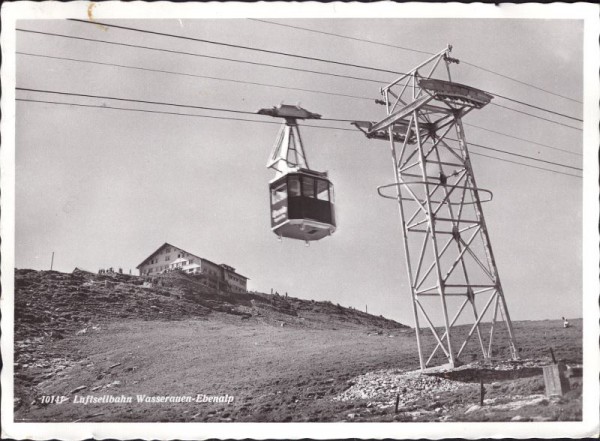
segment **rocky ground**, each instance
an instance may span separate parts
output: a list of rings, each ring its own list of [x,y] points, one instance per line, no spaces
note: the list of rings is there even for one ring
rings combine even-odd
[[[219,292],[204,285],[195,276],[179,272],[174,272],[152,277],[140,277],[122,274],[106,274],[100,275],[76,269],[72,274],[52,271],[15,270],[15,318],[19,325],[15,330],[15,340],[20,341],[44,336],[60,339],[73,330],[79,330],[93,322],[118,319],[171,320],[206,317],[210,313],[220,312],[245,318],[254,317],[271,324],[282,323],[313,328],[331,328],[337,326],[348,328],[399,329],[408,327],[392,320],[371,315],[352,308],[347,308],[324,301],[318,302],[277,295],[270,295],[262,293],[247,293]]]
[[[360,412],[346,414],[347,419],[354,421],[384,421],[392,419],[396,421],[539,421],[576,420],[582,417],[578,412],[578,405],[574,405],[581,397],[581,378],[573,378],[568,398],[555,396],[546,397],[541,367],[549,363],[548,359],[521,360],[511,362],[471,363],[452,371],[432,373],[423,375],[420,370],[406,371],[395,369],[371,372],[351,380],[351,387],[333,399],[344,402],[367,402]]]
[[[467,421],[548,421],[581,419],[581,379],[571,379],[572,390],[561,398],[545,398],[541,366],[550,363],[549,346],[562,363],[574,365],[582,362],[581,320],[573,320],[573,328],[563,329],[560,321],[515,322],[521,361],[501,362],[507,353],[502,328],[497,330],[497,359],[490,365],[477,358],[477,344],[467,346],[464,359],[470,362],[456,370],[420,375],[413,330],[399,323],[333,304],[258,293],[241,294],[212,292],[192,276],[176,273],[153,279],[118,274],[98,275],[76,270],[73,274],[16,270],[15,287],[15,416],[18,421]],[[75,404],[75,396],[195,395],[200,394],[227,394],[236,398],[230,404]],[[41,402],[47,396],[67,397],[62,405]],[[423,343],[431,349],[436,344],[432,334],[423,333]],[[481,407],[480,381],[484,383],[485,399]],[[468,332],[468,327],[458,328],[457,334]]]

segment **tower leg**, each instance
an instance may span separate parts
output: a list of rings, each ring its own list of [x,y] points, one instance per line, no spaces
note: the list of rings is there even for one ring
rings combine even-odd
[[[411,288],[411,299],[417,344],[420,366],[421,370],[425,369],[424,359],[422,350],[420,330],[416,299],[415,281],[413,279],[412,269],[410,261],[410,255],[405,218],[404,208],[402,202],[402,194],[398,169],[398,161],[395,144],[393,136],[393,130],[390,126],[388,130],[390,137],[390,147],[392,155],[394,173],[396,182],[397,194],[397,200],[403,235],[403,246],[405,254],[405,258],[407,271]]]

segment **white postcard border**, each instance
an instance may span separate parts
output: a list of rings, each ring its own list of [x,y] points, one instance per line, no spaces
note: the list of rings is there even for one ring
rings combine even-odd
[[[1,70],[2,88],[2,119],[0,126],[4,143],[0,152],[2,217],[0,226],[2,265],[1,283],[2,335],[0,343],[4,365],[1,375],[2,387],[2,436],[14,438],[75,440],[84,438],[153,439],[256,438],[297,438],[308,437],[318,439],[352,437],[432,438],[459,437],[469,439],[484,437],[538,437],[545,438],[593,436],[598,434],[600,352],[598,348],[598,295],[600,288],[598,277],[599,250],[598,229],[599,210],[598,199],[599,92],[598,71],[600,64],[598,45],[600,26],[598,6],[590,3],[564,4],[503,4],[496,6],[487,4],[367,3],[289,3],[285,2],[263,3],[212,2],[208,3],[133,2],[129,3],[111,2],[94,3],[78,1],[69,3],[51,2],[26,2],[6,3],[2,5],[2,34],[0,39],[3,59]],[[583,422],[511,423],[181,423],[13,423],[13,332],[15,219],[15,31],[16,19],[61,19],[67,17],[98,20],[113,18],[234,18],[251,17],[290,18],[326,17],[363,18],[387,17],[410,18],[535,18],[584,20],[584,147],[583,212],[584,368]]]

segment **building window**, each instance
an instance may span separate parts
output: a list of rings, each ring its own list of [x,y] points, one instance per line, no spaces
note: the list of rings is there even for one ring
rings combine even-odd
[[[165,261],[169,261],[170,260],[170,256],[167,255],[165,258]]]

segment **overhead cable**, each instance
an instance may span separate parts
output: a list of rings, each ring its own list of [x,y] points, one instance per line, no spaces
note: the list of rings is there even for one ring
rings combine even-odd
[[[583,171],[583,169],[579,167],[571,166],[534,157],[520,154],[486,146],[472,142],[468,142],[468,146],[476,146],[486,150],[489,150],[503,153],[522,158],[527,159],[559,166],[576,170]],[[458,139],[448,138],[447,139],[458,142]]]
[[[583,122],[583,119],[574,117],[566,114],[542,107],[504,96],[497,93],[489,92],[496,97],[500,98],[526,106],[539,110],[543,111],[559,116],[580,122]]]
[[[390,81],[384,80],[379,80],[367,78],[306,69],[301,68],[297,68],[274,64],[256,62],[224,57],[213,56],[191,52],[159,48],[147,46],[82,37],[56,33],[37,31],[27,29],[17,28],[17,31],[36,34],[93,42],[119,46],[137,48],[148,50],[192,56],[231,62],[260,66],[293,71],[309,73],[327,76],[370,82],[380,84],[386,84]],[[567,127],[577,130],[582,130],[577,128],[535,115],[508,107],[499,105],[495,103],[490,104],[512,111]],[[580,119],[561,114],[547,109],[542,109],[556,114],[580,121]],[[502,97],[521,104],[527,105],[526,103]],[[407,84],[399,83],[402,86]],[[533,107],[538,108],[537,106],[530,105]]]
[[[85,63],[123,68],[160,73],[194,77],[230,82],[291,90],[303,91],[308,92],[329,95],[345,97],[366,100],[372,100],[371,98],[337,93],[311,89],[298,88],[271,84],[245,81],[187,73],[148,68],[143,67],[102,62],[63,57],[29,53],[17,51],[16,53],[20,55],[62,60]],[[472,124],[464,123],[464,125],[468,126],[518,140],[574,155],[583,156],[579,153],[544,144],[530,140]],[[353,120],[330,118],[322,118],[320,120],[342,122],[353,122]]]
[[[207,115],[202,115],[186,113],[173,112],[144,109],[138,109],[118,107],[114,106],[73,103],[54,101],[20,98],[16,98],[16,101],[60,105],[88,108],[94,108],[118,110],[139,112],[155,114],[178,115],[185,116],[189,116],[213,119],[231,120],[238,121],[253,122],[269,124],[280,124],[278,121],[267,121],[253,120],[241,118]]]
[[[73,19],[69,20],[87,24],[93,24],[125,30],[155,35],[193,41],[216,45],[266,53],[296,58],[327,63],[344,66],[400,75],[405,75],[405,73],[386,69],[337,61],[297,54],[292,54],[287,52],[270,50],[249,46],[240,45],[229,43],[180,35],[149,30],[125,26],[116,25],[98,22],[92,22],[87,20]],[[536,106],[532,106],[539,109],[549,111],[546,109]],[[501,97],[508,100],[517,101],[510,98]],[[550,113],[561,114],[550,110]],[[566,116],[576,120],[577,118]],[[493,94],[493,92],[488,92]]]
[[[332,60],[285,52],[258,48],[256,47],[240,45],[229,43],[180,35],[124,26],[110,24],[102,22],[77,19],[68,19],[71,21],[94,25],[98,25],[113,28],[161,36],[199,42],[227,47],[242,49],[259,52],[289,57],[338,65],[349,67],[365,69],[398,75],[402,75],[403,73],[391,70]]]
[[[582,176],[574,174],[559,171],[545,168],[536,166],[535,165],[527,164],[520,162],[488,155],[477,152],[470,152],[470,154],[480,156],[497,160],[505,162],[524,166],[536,169],[564,175],[576,177],[581,179]]]
[[[88,98],[105,99],[120,101],[131,102],[146,104],[160,105],[205,110],[219,111],[231,113],[255,115],[256,112],[237,110],[222,108],[182,104],[152,101],[117,97],[104,96],[58,91],[44,90],[28,88],[16,87],[16,90],[34,92],[70,96],[84,97]]]
[[[465,64],[492,74],[499,76],[530,87],[549,94],[577,103],[582,104],[582,101],[554,92],[548,90],[532,84],[517,79],[500,73],[496,71],[491,70],[470,62],[462,61]]]
[[[91,42],[100,43],[117,46],[142,49],[197,57],[259,66],[321,75],[355,80],[375,83],[380,84],[387,84],[389,80],[380,80],[341,74],[292,67],[275,64],[257,62],[225,57],[214,56],[192,52],[160,48],[156,47],[133,44],[76,36],[50,32],[36,31],[28,29],[17,28],[16,30],[21,32],[44,35]]]
[[[345,35],[328,32],[297,26],[275,22],[267,20],[255,19],[249,19],[249,20],[290,28],[321,34],[357,41],[359,41],[381,46],[389,47],[412,52],[429,55],[435,55],[435,53],[396,45],[367,39],[353,37]],[[544,92],[573,102],[582,103],[582,101],[563,95],[548,90],[532,84],[498,72],[493,70],[488,69],[476,64],[461,60],[462,63],[491,74],[499,76],[504,78],[533,88]],[[511,98],[503,97],[505,99],[517,102]],[[500,96],[498,94],[493,95]]]
[[[491,102],[490,105],[491,105],[508,110],[522,114],[542,120],[557,124],[574,130],[582,131],[582,129],[577,127],[575,127],[553,120],[529,113],[516,109]]]
[[[142,109],[126,108],[113,106],[84,104],[50,101],[20,98],[16,98],[16,101],[35,103],[39,103],[68,106],[114,110],[149,113],[152,114],[162,114],[178,116],[185,116],[224,120],[230,120],[255,123],[268,124],[280,124],[279,122],[273,121],[267,121],[253,120],[241,118],[218,116],[202,115],[186,113],[161,111]],[[491,156],[476,152],[470,152],[470,154],[480,156],[514,164],[563,175],[575,177],[582,179],[582,177],[578,175],[540,167],[516,161]],[[328,126],[319,126],[307,124],[301,126],[321,129],[349,131],[356,132],[356,130],[344,128]]]
[[[374,101],[372,97],[361,96],[346,94],[325,91],[277,85],[265,83],[246,81],[210,76],[172,71],[119,64],[64,57],[53,56],[23,52],[16,52],[17,54],[22,55],[45,58],[70,61],[84,63],[122,68],[152,72],[184,76],[200,78],[221,81],[260,86],[313,93],[357,99],[370,101]]]
[[[203,115],[188,113],[163,111],[144,109],[118,107],[114,106],[73,103],[54,101],[40,100],[21,98],[16,98],[16,101],[60,105],[77,107],[106,109],[138,112],[154,114],[160,114],[180,116],[186,116],[222,120],[227,120],[258,123],[265,124],[274,124],[281,125],[281,123],[277,121],[271,121],[257,120],[241,118],[209,115]],[[356,132],[355,129],[335,127],[331,126],[321,126],[306,124],[302,124],[302,127],[307,127],[338,130]]]
[[[432,52],[425,51],[409,48],[387,43],[379,42],[367,39],[348,36],[335,33],[312,29],[293,25],[285,24],[280,23],[267,20],[249,18],[248,20],[253,21],[265,23],[273,25],[307,31],[315,33],[320,34],[338,37],[351,40],[369,43],[374,44],[381,46],[389,47],[403,50],[427,55],[436,55]]]
[[[511,135],[480,126],[471,123],[467,123],[463,122],[463,125],[471,127],[493,133],[503,136],[526,142],[532,144],[555,150],[559,151],[573,155],[579,156],[583,156],[581,153],[575,152],[565,149],[560,148],[537,142],[532,140]]]
[[[180,108],[187,108],[235,113],[240,114],[256,115],[256,112],[245,111],[239,110],[192,105],[143,100],[86,94],[73,93],[69,92],[44,90],[28,88],[17,87],[16,90],[32,92],[45,93],[59,95],[112,100],[139,103],[157,105],[173,106]],[[480,145],[476,145],[479,147],[511,155],[536,161],[578,170],[583,170],[579,168],[523,155],[508,151]],[[455,139],[449,138],[454,141],[457,141]]]

